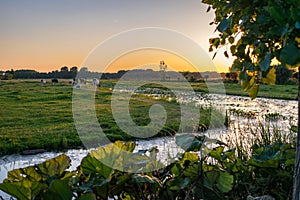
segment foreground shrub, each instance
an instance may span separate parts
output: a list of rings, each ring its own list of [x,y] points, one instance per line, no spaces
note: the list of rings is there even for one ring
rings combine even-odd
[[[19,199],[139,199],[244,199],[248,196],[258,196],[269,195],[277,199],[287,199],[291,197],[293,168],[295,149],[292,144],[275,142],[264,146],[254,146],[252,153],[249,157],[239,155],[236,148],[229,149],[223,142],[200,135],[185,134],[176,137],[176,143],[185,150],[180,159],[165,167],[156,159],[157,149],[153,148],[133,153],[136,144],[132,142],[125,143],[118,141],[114,143],[90,152],[82,161],[80,166],[74,171],[67,170],[70,165],[70,159],[63,154],[57,157],[37,165],[10,171],[8,176],[0,186],[1,190]],[[151,172],[144,172],[154,167]],[[130,165],[123,165],[129,161]],[[100,161],[104,159],[106,164]]]

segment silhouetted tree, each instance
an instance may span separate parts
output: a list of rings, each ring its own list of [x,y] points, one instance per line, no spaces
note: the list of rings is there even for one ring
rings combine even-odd
[[[69,70],[67,66],[63,66],[63,68],[62,66],[60,71],[63,72],[69,72]]]
[[[70,68],[70,72],[72,76],[72,78],[75,78],[77,75],[78,71],[78,67],[76,66],[74,66]]]

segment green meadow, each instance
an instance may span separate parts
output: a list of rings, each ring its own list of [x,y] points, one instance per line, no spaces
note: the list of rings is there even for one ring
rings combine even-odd
[[[23,150],[30,149],[43,148],[49,150],[54,150],[62,148],[73,147],[79,146],[81,143],[76,131],[73,121],[71,100],[72,98],[72,87],[65,83],[61,83],[54,85],[49,84],[41,88],[39,81],[32,80],[34,81],[7,81],[0,83],[1,96],[0,97],[0,105],[1,109],[0,118],[0,153],[1,155],[21,152]]]
[[[53,85],[49,83],[42,87],[38,80],[29,80],[23,81],[20,80],[16,81],[0,81],[0,105],[1,109],[0,118],[0,155],[5,155],[15,153],[19,153],[25,150],[42,148],[51,151],[73,148],[82,148],[82,143],[77,133],[73,118],[72,107],[72,100],[73,88],[67,80]],[[174,101],[170,102],[164,99],[157,100],[140,94],[131,96],[129,109],[133,121],[140,126],[144,126],[151,122],[148,114],[150,107],[154,104],[160,104],[166,109],[167,117],[166,123],[156,136],[171,135],[178,131],[180,120],[180,105]],[[129,134],[124,133],[115,122],[112,114],[110,105],[111,91],[107,88],[113,85],[109,82],[105,82],[103,87],[97,90],[95,97],[96,103],[96,112],[99,123],[105,134],[111,141],[122,140],[134,140],[136,138]],[[221,114],[213,109],[209,109],[199,108],[202,116],[199,123],[200,129],[205,129],[210,125],[211,112],[215,117],[214,126],[223,126],[222,121],[217,119],[222,118]],[[93,140],[92,136],[88,139]]]
[[[13,81],[0,81],[0,105],[1,109],[0,116],[0,155],[5,155],[15,153],[19,153],[24,150],[41,148],[51,151],[74,148],[83,148],[82,144],[75,127],[72,110],[72,100],[73,88],[68,80],[62,81],[54,85],[48,82],[45,86],[41,87],[39,80],[17,80]],[[180,117],[180,105],[175,101],[168,101],[165,99],[155,99],[140,94],[131,96],[129,110],[133,121],[140,126],[144,126],[150,124],[149,111],[150,107],[155,104],[161,105],[165,108],[167,115],[166,124],[155,137],[160,136],[172,135],[179,131]],[[111,100],[111,90],[108,89],[116,83],[115,81],[104,81],[95,96],[96,106],[96,113],[99,123],[105,134],[111,141],[122,140],[132,140],[136,139],[133,135],[127,134],[118,127],[113,117],[110,104]],[[191,131],[206,130],[210,124],[216,127],[222,127],[224,122],[223,118],[220,113],[212,108],[199,108],[201,117],[197,129]],[[295,99],[297,90],[295,85],[281,86],[276,86],[276,93],[272,86],[267,86],[263,85],[260,90],[259,96],[276,98]],[[239,84],[225,84],[226,94],[245,95],[241,90]],[[203,83],[192,83],[194,90],[199,91],[207,92],[207,86]],[[220,87],[216,84],[212,92],[218,93]],[[152,87],[164,89],[161,85],[149,85],[146,87]],[[179,89],[183,89],[180,83],[174,83],[175,89],[177,84]],[[94,140],[93,136],[87,139]],[[135,83],[128,83],[129,86]],[[210,119],[214,119],[213,123]]]

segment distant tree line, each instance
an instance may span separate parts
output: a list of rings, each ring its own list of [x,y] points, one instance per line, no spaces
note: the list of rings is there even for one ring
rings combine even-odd
[[[196,72],[180,72],[182,76],[180,77],[177,72],[168,71],[164,72],[160,71],[154,71],[151,69],[141,70],[143,69],[127,70],[120,70],[115,73],[105,73],[93,72],[89,71],[87,67],[82,67],[79,71],[77,66],[74,66],[69,69],[67,66],[62,66],[60,70],[61,71],[57,70],[46,73],[42,72],[38,72],[34,70],[28,70],[24,69],[20,70],[14,70],[0,71],[0,80],[21,79],[51,79],[55,78],[60,79],[68,79],[81,78],[90,79],[94,78],[109,79],[119,79],[127,73],[127,77],[137,78],[140,77],[141,79],[145,78],[151,80],[160,80],[163,76],[165,81],[180,81],[183,77],[187,80],[191,82],[206,81],[212,78],[216,77],[220,77],[217,72],[202,72],[204,73]],[[275,66],[276,72],[276,84],[296,84],[296,80],[298,73],[285,67],[279,66]],[[221,76],[225,82],[232,83],[239,83],[239,74],[236,72],[229,72],[225,73],[221,73]],[[161,73],[165,73],[162,77]]]
[[[4,72],[0,72],[0,77],[2,80],[19,79],[48,79],[53,78],[68,79],[72,79],[76,77],[78,72],[78,68],[75,66],[70,68],[70,71],[69,68],[66,66],[62,66],[64,67],[61,67],[60,71],[57,70],[46,73],[42,72],[38,72],[34,70],[29,70],[25,69],[19,70],[14,70],[12,69]]]

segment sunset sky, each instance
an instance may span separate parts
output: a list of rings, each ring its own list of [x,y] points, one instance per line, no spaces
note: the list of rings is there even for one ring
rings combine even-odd
[[[215,27],[209,25],[213,18],[213,12],[206,13],[207,6],[201,3],[201,0],[191,0],[187,1],[177,0],[83,0],[1,0],[0,13],[0,70],[17,69],[32,69],[45,72],[59,69],[63,66],[71,67],[84,65],[95,48],[108,39],[127,31],[149,27],[153,27],[171,30],[179,33],[194,41],[203,48],[205,52],[211,59],[213,54],[208,53],[208,39],[213,36]],[[133,49],[126,54],[119,55],[111,61],[109,71],[116,71],[122,69],[129,69],[150,63],[158,63],[163,59],[168,65],[180,70],[188,70],[193,71],[193,66],[181,57],[170,52],[157,49],[145,49],[141,46],[138,51]],[[219,71],[227,71],[232,60],[225,59],[221,51],[213,61]],[[105,54],[116,51],[126,44],[112,44]],[[182,46],[182,41],[175,41],[178,47]],[[127,43],[136,40],[132,37]],[[198,56],[202,59],[202,55],[200,51]],[[203,65],[204,61],[195,65]],[[106,65],[98,61],[99,65]],[[203,70],[207,70],[204,66]]]

